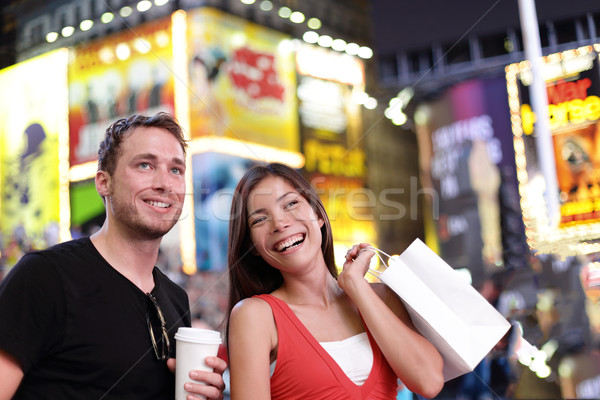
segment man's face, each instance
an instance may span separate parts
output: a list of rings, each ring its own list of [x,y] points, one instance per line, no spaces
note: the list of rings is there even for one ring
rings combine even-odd
[[[154,239],[160,238],[172,228],[180,216],[184,200],[185,190],[185,157],[184,152],[178,140],[166,130],[154,127],[148,128],[138,127],[122,140],[114,174],[107,177],[107,193],[106,200],[109,222],[123,231],[130,232],[143,238]]]

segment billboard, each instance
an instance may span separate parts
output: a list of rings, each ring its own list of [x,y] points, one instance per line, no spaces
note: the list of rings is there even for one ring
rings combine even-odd
[[[600,113],[600,70],[598,64],[598,50],[592,45],[544,57],[543,72],[547,90],[549,123],[553,144],[559,193],[549,193],[561,204],[558,225],[549,227],[547,210],[544,196],[545,182],[539,165],[536,144],[535,114],[532,109],[529,91],[532,78],[529,63],[524,62],[508,66],[506,75],[515,141],[514,145],[522,207],[530,246],[542,252],[557,252],[564,256],[594,252],[599,249],[585,249],[585,242],[600,238]]]
[[[299,151],[297,108],[295,90],[294,50],[290,38],[280,33],[210,8],[199,8],[188,13],[187,32],[189,72],[190,120],[190,130],[192,138],[212,135],[266,145],[289,151]]]
[[[504,264],[503,254],[500,186],[510,184],[514,174],[514,160],[508,108],[505,102],[505,85],[503,77],[465,81],[453,86],[444,92],[439,98],[419,106],[415,115],[419,145],[421,178],[423,186],[433,196],[426,196],[431,200],[440,256],[454,268],[469,268],[474,282],[483,277],[495,267]]]
[[[67,50],[60,49],[15,65],[0,71],[0,86],[2,90],[0,96],[0,229],[5,236],[20,240],[34,240],[23,244],[42,247],[68,238],[68,220],[63,222],[67,228],[59,231],[61,223],[61,205],[65,205],[68,212],[68,184],[68,176],[65,165],[67,127],[65,122],[67,117]]]
[[[174,103],[171,20],[167,17],[106,37],[101,40],[75,47],[69,65],[69,104],[70,160],[71,166],[96,160],[98,147],[106,129],[115,120],[135,114],[153,114],[159,111],[174,112]]]
[[[296,56],[298,112],[300,127],[302,150],[305,157],[304,173],[321,198],[330,220],[334,242],[334,253],[337,266],[343,265],[345,252],[353,245],[360,242],[369,242],[375,244],[376,235],[373,210],[375,203],[372,192],[364,188],[367,172],[366,154],[363,148],[361,107],[355,99],[355,94],[364,90],[364,66],[356,57],[308,44],[300,44],[297,49]]]
[[[233,193],[239,181],[248,168],[252,165],[253,161],[238,156],[213,152],[206,152],[192,155],[194,221],[196,248],[196,266],[198,270],[227,271],[227,257],[228,235],[230,212]]]

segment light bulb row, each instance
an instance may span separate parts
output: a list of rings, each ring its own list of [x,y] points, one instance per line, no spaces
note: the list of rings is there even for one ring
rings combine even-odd
[[[66,38],[71,36],[75,33],[76,29],[74,26],[65,26],[58,32],[53,31],[46,34],[46,41],[53,44],[59,37],[59,35]],[[168,3],[171,0],[154,0],[154,2],[147,0],[142,0],[137,3],[136,8],[138,12],[145,12],[149,10],[154,6],[160,7]],[[92,29],[95,23],[92,19],[87,19],[79,22],[79,29],[84,32]],[[100,16],[100,23],[107,24],[114,20],[115,16],[114,12],[107,11]],[[129,17],[133,12],[133,8],[129,6],[125,6],[120,9],[118,13],[120,17],[125,18]]]

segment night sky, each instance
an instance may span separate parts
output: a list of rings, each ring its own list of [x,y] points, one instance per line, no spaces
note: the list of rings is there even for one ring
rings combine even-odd
[[[511,26],[519,29],[520,25],[517,0],[372,0],[372,8],[375,49],[382,55],[393,53],[399,50],[410,50],[426,47],[436,42],[453,42],[465,35],[474,34],[491,34],[500,32]],[[550,19],[555,21],[581,15],[590,10],[600,11],[600,0],[537,0],[538,23]]]

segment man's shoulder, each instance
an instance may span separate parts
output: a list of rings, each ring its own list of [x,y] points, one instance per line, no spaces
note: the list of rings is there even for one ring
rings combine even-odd
[[[88,258],[93,251],[89,238],[81,238],[60,243],[52,246],[45,249],[32,251],[24,255],[14,267],[33,269],[49,265],[67,265],[72,264],[68,261],[79,262],[84,258]]]
[[[89,237],[84,237],[59,243],[45,249],[37,251],[40,253],[67,253],[75,251],[79,251],[82,249],[87,249],[91,245],[91,241]]]
[[[154,271],[154,277],[160,281],[160,286],[166,288],[167,292],[176,293],[179,295],[187,295],[183,287],[174,281],[168,276],[159,268],[155,266]]]

